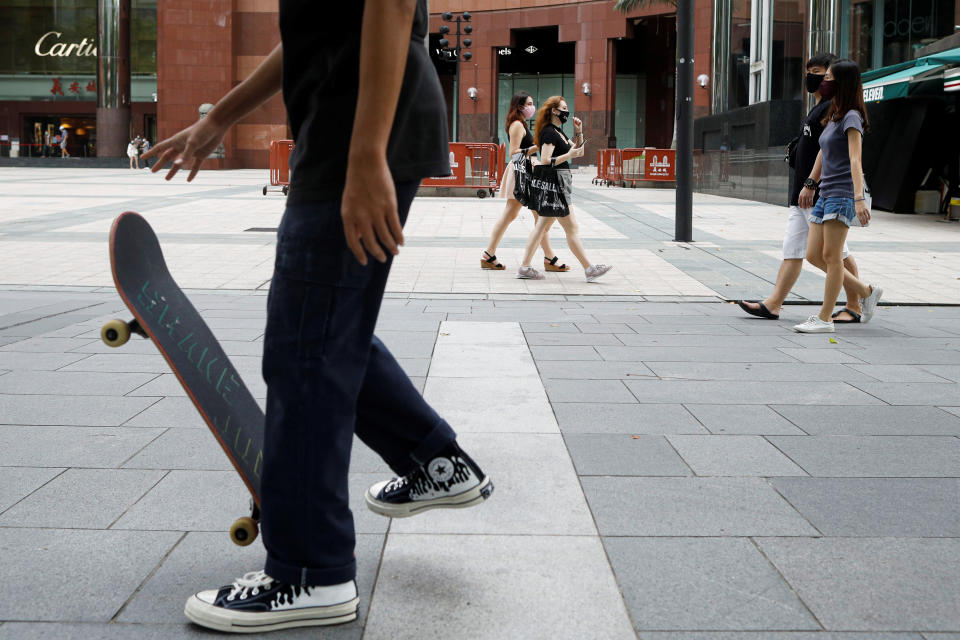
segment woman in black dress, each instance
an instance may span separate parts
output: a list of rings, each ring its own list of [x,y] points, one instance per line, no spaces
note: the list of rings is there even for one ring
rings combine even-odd
[[[586,281],[592,282],[608,272],[612,265],[592,264],[587,257],[579,236],[579,229],[572,208],[572,175],[569,160],[584,156],[582,124],[579,118],[573,118],[574,132],[574,141],[568,139],[561,128],[570,116],[565,99],[561,96],[553,96],[544,103],[538,114],[535,127],[536,141],[539,146],[542,164],[551,164],[555,166],[559,180],[568,208],[565,214],[557,216],[540,215],[536,225],[528,239],[524,256],[517,277],[523,279],[545,279],[544,274],[530,265],[536,247],[547,233],[554,220],[558,220],[565,233],[568,245],[585,270]]]
[[[535,154],[537,149],[527,123],[536,113],[536,107],[532,97],[527,92],[521,91],[512,96],[506,119],[506,127],[508,138],[508,158],[503,181],[499,193],[506,201],[503,212],[493,228],[488,246],[481,256],[481,269],[503,270],[505,266],[498,260],[495,254],[508,225],[515,220],[522,206],[514,197],[515,182],[512,163],[520,154],[531,155]],[[544,255],[544,266],[549,271],[568,271],[570,267],[560,263],[549,242],[548,234],[544,234],[540,242]],[[538,218],[537,213],[533,212],[535,225]]]

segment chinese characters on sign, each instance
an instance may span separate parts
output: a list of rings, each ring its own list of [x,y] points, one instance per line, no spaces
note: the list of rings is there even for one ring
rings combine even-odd
[[[63,81],[61,77],[54,77],[52,80],[52,86],[50,90],[50,93],[55,96],[65,96],[63,88]],[[78,96],[81,94],[81,85],[79,81],[74,81],[68,86],[67,91]],[[83,90],[87,93],[96,93],[96,82],[92,80],[88,82]]]
[[[675,150],[657,149],[647,149],[645,155],[645,179],[659,181],[671,181],[675,180]]]

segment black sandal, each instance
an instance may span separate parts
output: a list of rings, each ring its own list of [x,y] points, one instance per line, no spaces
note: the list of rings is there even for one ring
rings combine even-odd
[[[545,270],[551,272],[566,272],[570,270],[570,267],[565,264],[556,265],[559,259],[558,256],[555,256],[551,259],[544,257],[545,266]]]
[[[843,324],[848,323],[861,323],[862,314],[853,311],[845,307],[831,315],[835,323],[839,323]],[[849,313],[852,319],[838,319],[839,314],[844,312]]]
[[[497,261],[497,257],[491,254],[485,250],[483,254],[487,256],[487,258],[481,258],[481,268],[489,270],[504,270],[505,266]]]
[[[779,314],[774,314],[765,306],[763,302],[755,302],[759,305],[759,309],[755,309],[746,305],[747,301],[740,300],[736,302],[740,308],[750,315],[762,318],[775,320],[779,319]]]

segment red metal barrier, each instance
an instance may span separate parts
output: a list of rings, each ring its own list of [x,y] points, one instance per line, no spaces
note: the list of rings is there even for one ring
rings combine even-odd
[[[620,149],[601,149],[598,155],[598,175],[595,179],[595,183],[599,184],[623,186],[623,172],[622,153]]]
[[[675,181],[675,150],[667,149],[643,148],[626,148],[622,152],[623,181],[634,185],[638,182],[645,181]]]
[[[493,143],[449,143],[452,176],[428,178],[422,181],[421,186],[430,187],[455,188],[476,190],[477,196],[483,198],[496,193],[502,171],[500,160],[500,145]]]
[[[294,147],[293,140],[277,140],[270,143],[270,185],[263,187],[263,195],[267,195],[268,191],[273,191],[268,186],[281,187],[280,191],[285,195],[288,193],[290,178],[289,157]]]

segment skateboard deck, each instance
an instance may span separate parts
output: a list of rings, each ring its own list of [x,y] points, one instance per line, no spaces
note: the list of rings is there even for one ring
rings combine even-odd
[[[253,541],[258,533],[260,483],[263,461],[264,414],[206,323],[169,273],[156,235],[145,219],[137,213],[127,212],[117,217],[112,226],[109,245],[112,274],[117,291],[134,317],[133,321],[113,320],[103,326],[101,337],[107,345],[119,347],[134,333],[150,338],[166,361],[246,485],[252,496],[251,517],[238,519],[230,530],[234,543],[245,545]]]

